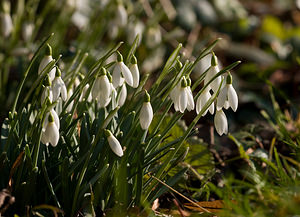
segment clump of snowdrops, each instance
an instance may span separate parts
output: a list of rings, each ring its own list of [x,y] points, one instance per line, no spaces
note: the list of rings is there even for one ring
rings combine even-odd
[[[179,53],[181,45],[176,48],[170,56],[161,72],[146,91],[145,85],[148,81],[149,75],[140,75],[138,59],[134,54],[140,40],[137,36],[128,53],[122,53],[118,51],[122,43],[120,43],[95,62],[85,74],[81,72],[88,54],[75,57],[71,64],[63,69],[58,68],[61,55],[54,59],[49,41],[52,34],[41,45],[32,59],[17,90],[17,96],[9,116],[4,122],[1,132],[0,186],[5,187],[16,198],[10,212],[21,214],[30,212],[41,213],[45,210],[49,209],[56,213],[60,212],[68,216],[92,214],[112,208],[124,210],[134,206],[147,208],[156,198],[162,187],[157,180],[176,182],[187,170],[182,170],[169,179],[168,171],[184,160],[185,152],[178,153],[184,141],[196,133],[195,125],[208,111],[213,114],[216,131],[221,135],[228,133],[228,125],[224,109],[230,108],[236,112],[238,104],[237,95],[232,85],[232,77],[229,71],[240,62],[236,62],[219,70],[217,58],[212,51],[218,39],[206,47],[194,62],[187,60],[182,65]],[[197,114],[182,136],[167,144],[162,145],[168,134],[184,114],[195,109]],[[208,54],[212,54],[211,65],[198,79],[192,83],[190,76],[196,64]],[[36,79],[25,93],[25,84],[29,73],[34,74]],[[170,121],[163,125],[163,120],[170,115]],[[39,64],[38,70],[34,70],[33,64]],[[112,54],[117,57],[110,62]],[[201,87],[199,92],[195,92],[196,87]],[[37,63],[37,57],[41,57],[41,61]],[[151,125],[153,119],[159,120]]]

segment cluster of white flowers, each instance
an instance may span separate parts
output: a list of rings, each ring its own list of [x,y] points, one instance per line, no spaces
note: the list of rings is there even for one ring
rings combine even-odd
[[[45,103],[52,103],[59,100],[60,96],[63,101],[67,101],[67,91],[66,86],[64,82],[61,77],[61,73],[60,69],[56,66],[51,69],[47,74],[44,81],[43,88],[41,96],[41,103],[42,107]],[[47,145],[50,143],[54,147],[56,146],[59,140],[59,132],[60,124],[58,115],[54,109],[52,108],[45,116],[44,122],[42,130],[42,135],[41,142]],[[53,60],[52,55],[52,48],[48,43],[45,56],[43,58],[40,63],[38,70],[38,74],[41,75],[47,65]]]
[[[214,53],[212,53],[211,60],[211,64],[204,79],[204,84],[206,87],[197,99],[196,104],[196,113],[199,114],[204,108],[207,102],[218,93],[218,89],[221,87],[219,94],[215,102],[214,102],[203,112],[202,116],[206,115],[208,111],[213,115],[215,112],[214,122],[216,130],[219,135],[226,134],[228,133],[228,124],[226,116],[222,108],[227,109],[231,107],[233,111],[236,111],[238,106],[238,97],[236,92],[232,85],[232,78],[231,74],[227,71],[226,83],[224,86],[222,83],[223,75],[216,76],[220,70],[218,64],[217,58]],[[183,77],[180,81],[170,93],[170,97],[174,103],[174,107],[175,111],[179,111],[183,114],[186,108],[189,112],[194,109],[194,101],[191,89],[190,87],[191,85],[190,79]],[[215,103],[216,105],[216,113],[215,110]]]
[[[127,97],[127,85],[133,88],[139,87],[140,75],[136,57],[133,55],[131,59],[131,63],[129,67],[124,64],[122,54],[117,51],[117,60],[115,63],[112,74],[105,68],[101,67],[95,72],[96,76],[93,83],[87,84],[84,87],[80,96],[79,101],[81,101],[86,97],[88,102],[95,100],[99,108],[105,108],[114,100],[116,104],[117,109],[125,104]],[[61,76],[61,70],[57,67],[49,70],[44,80],[41,98],[41,105],[53,103],[61,99],[65,101],[71,97],[73,93],[73,89],[80,85],[80,80],[76,77],[73,83],[69,85],[69,89],[68,92],[66,86]],[[45,116],[42,132],[41,142],[47,145],[50,143],[54,147],[58,144],[59,138],[59,130],[60,126],[59,119],[57,112],[52,108]],[[145,95],[144,102],[141,109],[139,117],[141,129],[148,130],[153,118],[153,111],[150,102],[150,96],[145,89]],[[113,134],[109,130],[105,130],[105,134],[112,150],[117,156],[121,157],[123,154],[122,148],[119,142]],[[41,61],[38,70],[38,74],[41,75],[48,64],[53,61],[52,52],[50,45],[47,45],[47,49],[46,54]],[[67,108],[67,111],[71,111],[73,104],[73,100]],[[90,92],[88,96],[86,95],[90,88]],[[108,123],[105,124],[105,128],[108,124]],[[92,88],[89,87],[93,84]],[[84,79],[83,75],[81,79]]]
[[[190,85],[191,85],[191,81],[189,77],[187,80],[184,76],[179,83],[178,81],[178,83],[172,91],[171,90],[170,96],[174,104],[175,111],[179,111],[183,114],[186,108],[189,111],[193,110],[195,106],[193,97]]]
[[[197,114],[202,112],[202,116],[206,115],[208,111],[213,115],[215,112],[214,122],[216,130],[219,135],[227,134],[228,130],[228,125],[226,116],[223,110],[231,107],[233,111],[236,111],[238,106],[238,97],[232,85],[232,76],[228,71],[226,75],[218,75],[219,69],[216,56],[212,52],[211,64],[204,79],[205,88],[198,97],[195,104],[191,86],[191,79],[187,76],[183,76],[177,83],[170,93],[170,97],[174,104],[174,110],[183,113],[187,110],[191,111],[195,109]],[[118,109],[125,104],[127,97],[127,85],[136,89],[139,85],[140,75],[136,57],[132,56],[129,68],[124,64],[122,54],[117,51],[117,58],[111,74],[105,67],[99,67],[95,73],[95,79],[90,83],[85,85],[78,101],[82,101],[86,96],[88,102],[96,101],[99,108],[105,108],[111,104],[111,109]],[[65,101],[70,98],[73,93],[73,88],[70,88],[68,92],[65,84],[61,77],[61,71],[57,66],[50,69],[44,80],[41,101],[42,106],[46,103],[53,103],[61,99]],[[42,142],[48,145],[49,143],[53,146],[57,145],[59,138],[59,116],[53,108],[46,114],[42,132]],[[145,89],[145,97],[139,115],[139,121],[142,130],[148,130],[153,118],[153,112],[148,92]],[[119,157],[123,156],[123,151],[119,142],[109,130],[105,130],[105,134],[112,151]],[[38,73],[41,74],[49,63],[53,61],[51,48],[48,44],[46,54],[40,63]],[[205,111],[201,111],[212,97],[217,98]],[[80,82],[77,77],[69,86],[74,87],[80,86]],[[72,101],[66,110],[70,111],[73,105]],[[222,84],[222,80],[226,80],[226,84]],[[183,71],[182,65],[178,67]],[[105,128],[108,124],[109,123],[105,123]],[[90,91],[87,96],[87,90]],[[217,92],[220,94],[216,97]],[[93,85],[91,89],[89,85]]]

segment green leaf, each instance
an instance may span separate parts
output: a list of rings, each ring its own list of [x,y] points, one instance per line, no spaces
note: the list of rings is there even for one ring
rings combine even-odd
[[[131,57],[135,54],[136,48],[137,48],[140,36],[138,34],[135,38],[135,39],[130,49],[125,62],[127,66],[130,62],[131,60]]]

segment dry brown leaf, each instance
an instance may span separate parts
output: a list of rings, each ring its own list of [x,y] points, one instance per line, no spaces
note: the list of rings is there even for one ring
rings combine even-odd
[[[10,171],[9,182],[8,184],[10,191],[12,187],[12,177],[16,170],[16,169],[22,162],[24,154],[24,151],[20,153],[13,165]]]

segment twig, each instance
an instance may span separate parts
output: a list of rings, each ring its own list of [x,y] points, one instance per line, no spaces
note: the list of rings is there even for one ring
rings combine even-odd
[[[158,181],[158,182],[162,184],[171,190],[185,199],[194,205],[198,207],[204,211],[208,213],[212,213],[211,212],[198,204],[185,196],[177,191],[173,188],[157,178],[151,175],[151,178],[153,178]]]

